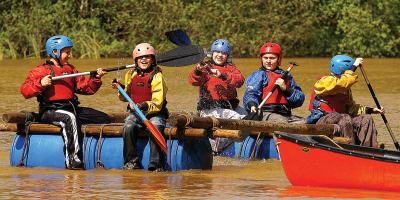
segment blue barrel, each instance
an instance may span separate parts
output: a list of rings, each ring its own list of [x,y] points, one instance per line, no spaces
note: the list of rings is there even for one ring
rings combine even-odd
[[[167,140],[168,150],[168,155],[166,164],[167,164],[169,170],[175,171],[193,169],[201,169],[205,170],[208,169],[212,169],[213,159],[211,147],[208,136],[203,138],[186,138],[179,140]]]
[[[211,169],[213,160],[212,155],[211,146],[207,138],[186,138],[178,140],[178,139],[167,140],[167,157],[164,157],[163,161],[164,165],[164,169],[172,171],[195,169]],[[123,164],[123,142],[122,137],[103,137],[101,143],[97,142],[96,149],[96,154],[95,159],[85,161],[95,165],[96,161],[100,161],[104,166],[106,168],[122,168]],[[144,169],[148,169],[150,154],[150,145],[147,138],[139,138],[137,142],[137,149],[141,163]],[[94,140],[98,140],[98,136],[93,136]],[[100,153],[100,159],[96,156]],[[98,148],[100,148],[100,152],[97,152]]]
[[[252,136],[248,136],[243,142],[236,142],[232,145],[222,152],[217,155],[220,156],[232,157],[236,158],[249,159],[253,150],[254,146],[256,145],[254,156],[254,159],[279,159],[279,156],[275,146],[275,142],[273,138],[271,137],[264,137],[259,139],[258,145],[257,146],[256,144],[256,137]]]
[[[163,161],[164,165],[164,169],[174,171],[193,169],[211,169],[213,161],[211,147],[208,138],[186,138],[180,139],[167,140],[168,154]],[[28,136],[29,140],[28,144],[25,148],[26,155],[23,161],[24,166],[31,167],[52,167],[65,168],[64,147],[62,136],[58,133],[50,134],[39,134],[35,133]],[[83,150],[83,160],[85,164],[85,169],[93,169],[97,167],[97,163],[103,164],[105,168],[122,168],[123,164],[123,141],[122,137],[112,137],[108,136],[101,138],[101,143],[98,136],[88,136],[83,139],[81,146]],[[25,135],[17,133],[10,149],[10,166],[16,166],[21,162],[21,158],[24,150],[25,139]],[[150,146],[148,142],[148,138],[138,138],[137,149],[142,166],[147,169],[149,164],[150,150]]]
[[[12,145],[10,149],[10,165],[15,166],[19,165],[22,161],[22,164],[27,167],[50,167],[65,168],[65,163],[64,146],[64,142],[60,134],[32,134],[28,135],[28,141],[27,145],[24,150],[25,138],[26,138],[25,134],[17,133],[14,138]],[[93,152],[95,145],[91,138],[84,138],[83,143],[87,153],[84,155],[87,157],[94,157],[94,152]],[[26,157],[22,160],[21,158],[25,150]],[[93,167],[85,165],[85,168],[93,168]]]

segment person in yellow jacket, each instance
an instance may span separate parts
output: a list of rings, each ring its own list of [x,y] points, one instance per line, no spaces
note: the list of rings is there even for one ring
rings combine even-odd
[[[371,147],[378,147],[377,136],[377,131],[372,116],[369,114],[379,114],[384,113],[384,109],[375,108],[369,107],[355,103],[352,95],[351,88],[357,81],[358,77],[355,73],[355,69],[363,63],[363,59],[361,58],[354,59],[345,55],[337,55],[332,58],[330,68],[331,75],[321,77],[315,84],[311,96],[309,108],[311,112],[307,119],[307,123],[312,124],[335,124],[339,126],[340,130],[336,131],[335,136],[344,136],[350,138],[353,144]]]
[[[122,86],[127,94],[130,96],[133,101],[146,116],[157,128],[163,134],[168,116],[166,94],[168,89],[166,83],[159,66],[157,66],[155,55],[155,50],[149,43],[141,43],[136,46],[133,52],[133,58],[136,66],[125,74],[125,84]],[[149,131],[135,116],[133,113],[133,105],[128,105],[129,114],[125,121],[123,129],[123,137],[124,145],[123,149],[124,163],[123,169],[129,170],[142,168],[136,149],[137,133],[144,130]],[[150,159],[148,169],[150,171],[162,171],[163,169],[162,159],[163,154],[154,139],[150,137]],[[126,101],[124,97],[118,92],[119,100]],[[116,87],[117,83],[113,83],[113,87]]]

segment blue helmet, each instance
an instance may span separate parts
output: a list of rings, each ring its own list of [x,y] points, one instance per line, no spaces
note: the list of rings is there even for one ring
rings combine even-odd
[[[67,47],[73,47],[73,44],[70,38],[66,36],[62,35],[57,35],[49,38],[46,43],[46,48],[47,54],[53,58],[58,59],[59,59],[61,54],[61,50]],[[57,55],[52,52],[55,50],[57,50]]]
[[[231,47],[228,41],[224,39],[219,39],[215,40],[211,46],[211,52],[213,52],[217,51],[225,53],[229,55],[231,54]]]
[[[354,59],[346,55],[336,55],[331,59],[330,68],[331,73],[332,73],[335,75],[342,75],[346,70],[350,70],[355,62]]]

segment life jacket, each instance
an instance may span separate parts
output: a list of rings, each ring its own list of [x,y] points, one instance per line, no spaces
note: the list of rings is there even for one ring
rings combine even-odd
[[[324,112],[332,112],[343,113],[347,113],[348,110],[347,110],[349,102],[349,93],[343,94],[338,94],[323,96],[317,96],[316,97],[315,92],[313,87],[311,94],[309,108],[310,111],[314,109],[316,109],[320,110]],[[319,101],[319,107],[314,107],[313,105],[314,101]]]
[[[208,91],[199,91],[203,93],[201,96],[208,96],[209,99],[213,101],[220,101],[218,100],[228,101],[236,98],[237,96],[236,88],[233,84],[229,84],[220,78],[212,76],[210,76],[209,79],[206,84],[206,88],[203,88],[207,90]],[[223,66],[219,66],[212,63],[211,67],[219,70],[221,74],[227,74],[231,73],[227,65]]]
[[[152,99],[151,83],[153,78],[156,73],[160,72],[160,71],[159,67],[154,67],[152,70],[144,73],[137,70],[137,74],[132,78],[130,86],[130,96],[134,103],[139,104],[146,101],[151,101]]]
[[[45,90],[38,99],[40,101],[50,102],[54,101],[58,101],[71,100],[75,98],[74,92],[75,88],[75,78],[71,77],[72,78],[66,78],[52,81],[52,84],[45,89]],[[48,68],[51,72],[52,77],[57,76],[65,75],[74,73],[73,66],[69,64],[63,65],[62,67],[58,67],[53,64],[53,63],[46,61],[45,63],[37,67],[39,67]]]
[[[277,79],[282,77],[282,74],[279,74],[271,71],[267,71],[266,73],[268,77],[269,81],[268,80],[269,84],[265,85],[267,86],[263,88],[262,94],[262,99],[263,99],[271,92],[275,85],[274,83],[275,83]],[[286,105],[289,103],[288,102],[285,96],[282,91],[278,88],[272,94],[267,100],[265,104],[266,105],[275,104],[279,104]],[[291,82],[289,79],[286,79],[285,82],[286,86],[290,88]]]

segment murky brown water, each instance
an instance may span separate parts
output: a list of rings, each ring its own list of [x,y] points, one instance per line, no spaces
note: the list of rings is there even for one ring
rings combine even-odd
[[[9,166],[9,149],[14,133],[7,133],[1,132],[0,137],[0,198],[35,198],[68,199],[89,198],[110,199],[223,199],[254,199],[265,198],[269,199],[284,198],[306,199],[315,198],[323,199],[328,198],[367,198],[400,199],[400,194],[374,191],[295,187],[291,186],[284,174],[279,161],[275,160],[261,161],[241,161],[229,158],[215,158],[213,169],[209,171],[192,170],[179,172],[153,173],[141,171],[129,172],[118,170],[103,170],[73,171],[51,168],[18,168]],[[365,66],[369,79],[381,103],[387,111],[387,117],[397,138],[400,139],[399,115],[400,111],[398,96],[400,89],[398,82],[400,78],[400,59],[365,59]],[[26,100],[19,94],[19,87],[29,70],[38,64],[39,60],[0,61],[0,113],[24,110],[36,111],[37,104],[35,99]],[[190,86],[187,82],[187,74],[191,67],[171,68],[162,67],[169,87],[168,98],[168,108],[173,111],[194,111],[197,99],[197,88]],[[307,97],[305,104],[299,109],[295,110],[295,114],[306,117],[308,113],[307,109],[311,85],[319,75],[327,73],[328,58],[297,58],[295,59],[285,59],[283,63],[293,60],[298,62],[301,66],[292,70],[296,80],[306,93]],[[114,77],[123,77],[124,71],[117,73],[111,73],[104,77],[104,84],[98,93],[93,96],[79,96],[82,106],[89,106],[107,112],[120,112],[124,110],[126,105],[117,99],[109,84]],[[70,60],[81,71],[92,70],[98,67],[110,67],[122,64],[128,64],[129,59],[103,59],[99,60]],[[374,105],[374,103],[361,76],[353,91],[356,101],[361,104]],[[394,148],[393,143],[382,121],[378,116],[374,116],[379,132],[379,142],[386,144],[387,148]],[[234,59],[236,63],[245,76],[249,75],[260,62],[256,59]],[[244,89],[240,89],[238,94],[242,97]]]

